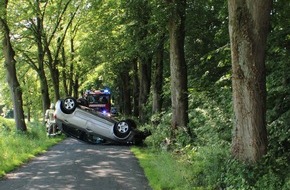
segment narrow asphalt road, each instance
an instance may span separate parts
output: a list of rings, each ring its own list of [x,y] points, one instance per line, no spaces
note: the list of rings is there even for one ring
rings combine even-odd
[[[35,158],[31,161],[18,169],[8,174],[2,179],[0,181],[0,190],[37,190],[41,189],[50,190],[135,190],[147,190],[151,189],[142,169],[139,165],[138,161],[130,151],[129,146],[107,145],[92,145],[81,142],[74,139],[68,138],[45,153]]]

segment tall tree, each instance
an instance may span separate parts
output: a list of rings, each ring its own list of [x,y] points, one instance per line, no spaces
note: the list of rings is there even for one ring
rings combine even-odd
[[[19,50],[24,56],[27,62],[39,75],[42,100],[43,114],[50,104],[49,84],[52,84],[54,96],[54,102],[60,98],[60,86],[59,82],[60,74],[59,68],[66,65],[61,61],[65,61],[65,53],[63,50],[65,37],[69,28],[70,27],[78,9],[78,4],[71,9],[68,7],[72,4],[72,0],[70,0],[59,2],[55,2],[35,0],[36,1],[28,1],[28,8],[32,10],[28,14],[24,13],[22,20],[26,20],[19,31],[23,37],[19,44],[30,43],[28,47],[23,45]],[[46,65],[50,72],[50,79],[47,74]],[[27,7],[25,10],[21,9],[18,11],[27,11]],[[31,39],[33,39],[35,43],[31,43]],[[27,30],[22,30],[24,26]],[[28,36],[27,31],[32,36]],[[61,71],[65,72],[67,70],[63,69]],[[38,52],[34,52],[36,48]],[[70,13],[67,13],[69,8]]]
[[[44,63],[45,57],[45,51],[43,45],[44,28],[43,23],[43,15],[41,12],[41,4],[39,0],[37,0],[33,3],[35,4],[31,3],[32,8],[35,12],[33,16],[37,15],[35,19],[34,20],[30,18],[29,19],[30,25],[23,25],[32,33],[37,49],[37,53],[34,53],[30,54],[31,51],[27,51],[27,47],[26,49],[27,53],[23,50],[21,51],[26,60],[26,61],[30,66],[30,67],[36,71],[39,77],[40,83],[40,87],[42,102],[42,107],[43,117],[45,112],[49,107],[50,105],[49,90],[48,83],[46,74],[45,73],[45,67]],[[47,2],[46,2],[44,7],[48,6],[47,5]],[[29,37],[29,41],[31,44],[31,40]],[[36,55],[37,56],[36,58],[32,57]]]
[[[184,50],[185,29],[184,25],[185,21],[186,0],[168,0],[170,10],[171,10],[170,14],[168,27],[169,31],[170,51],[170,62],[171,84],[171,90],[172,112],[172,125],[173,131],[179,127],[187,127],[188,121],[188,100],[187,77],[187,66],[185,61]]]
[[[153,66],[152,87],[152,110],[153,114],[156,113],[160,113],[162,108],[162,99],[163,73],[163,66],[164,48],[164,43],[165,39],[164,35],[161,35],[161,37],[157,50],[155,57],[155,65]]]
[[[153,56],[151,52],[151,47],[149,41],[148,43],[148,38],[150,34],[149,22],[151,14],[150,15],[151,9],[149,1],[145,0],[138,0],[140,1],[131,2],[128,9],[134,17],[133,19],[136,23],[131,29],[133,39],[135,40],[134,44],[137,50],[136,55],[137,53],[138,60],[139,66],[138,64],[139,74],[139,94],[138,103],[139,109],[138,111],[141,122],[146,122],[148,118],[146,114],[146,106],[150,94],[151,78],[151,72],[152,58]]]
[[[7,81],[9,86],[12,98],[13,105],[14,111],[14,116],[17,130],[26,131],[27,129],[24,118],[24,116],[22,94],[21,88],[17,77],[16,68],[15,52],[12,46],[10,38],[10,31],[7,20],[7,12],[8,0],[5,0],[0,2],[0,30],[3,35],[3,42],[2,40],[4,58],[5,58],[4,66],[6,70]]]
[[[65,39],[73,21],[78,11],[80,5],[76,4],[72,6],[73,8],[72,12],[69,13],[67,17],[66,13],[73,0],[68,0],[66,1],[59,1],[56,5],[52,6],[52,11],[57,12],[57,14],[47,15],[49,20],[53,26],[50,34],[47,30],[44,34],[44,49],[48,59],[47,65],[50,71],[52,81],[54,89],[54,97],[56,102],[60,97],[60,91],[59,66],[61,61],[60,57]],[[43,10],[43,15],[48,10]],[[56,19],[50,19],[55,17],[56,15]],[[53,41],[54,40],[57,42],[53,43]]]
[[[269,29],[269,23],[272,0],[258,0],[254,1],[248,0],[228,0],[229,18],[229,29],[231,45],[232,72],[233,101],[235,117],[234,130],[232,144],[232,152],[233,156],[242,161],[253,163],[257,162],[267,151],[266,111],[266,85],[265,56],[266,42]]]

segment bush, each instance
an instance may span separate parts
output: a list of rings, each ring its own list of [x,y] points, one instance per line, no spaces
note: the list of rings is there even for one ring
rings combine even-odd
[[[192,147],[186,151],[183,157],[186,156],[187,158],[187,162],[191,162],[192,173],[193,179],[194,179],[192,183],[193,187],[197,187],[201,188],[201,187],[209,189],[218,189],[224,186],[224,179],[223,179],[225,172],[225,163],[229,158],[229,153],[227,148],[225,148],[229,146],[222,147],[215,146],[211,147],[200,147],[196,148]]]
[[[277,112],[277,110],[268,110],[268,121],[270,121],[267,127],[268,133],[268,153],[259,162],[254,165],[249,165],[240,162],[231,157],[230,151],[232,131],[232,116],[231,93],[230,88],[221,88],[217,89],[212,88],[212,92],[197,92],[192,89],[190,92],[189,103],[189,115],[190,121],[188,126],[193,135],[189,138],[188,134],[182,129],[175,131],[176,139],[170,139],[171,131],[170,127],[171,115],[170,111],[157,114],[152,117],[152,125],[145,126],[151,129],[153,135],[146,139],[147,146],[156,151],[165,151],[172,156],[181,168],[184,163],[187,167],[186,171],[190,171],[191,175],[186,182],[193,189],[201,189],[254,190],[266,189],[272,190],[281,189],[283,190],[290,189],[290,165],[290,111]],[[168,144],[165,139],[169,139]],[[164,167],[169,167],[165,164]],[[177,169],[176,173],[180,172]]]
[[[139,160],[142,167],[144,168],[146,177],[149,179],[150,186],[155,190],[163,190],[167,189],[182,190],[187,190],[192,189],[192,183],[194,176],[191,175],[191,167],[189,163],[184,162],[180,162],[176,155],[174,156],[168,152],[164,151],[160,151],[158,152],[147,149],[139,148],[135,147],[131,149]]]

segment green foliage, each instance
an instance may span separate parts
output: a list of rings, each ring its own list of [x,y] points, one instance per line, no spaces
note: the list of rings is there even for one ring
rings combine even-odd
[[[221,143],[222,141],[229,142],[231,141],[232,114],[231,101],[231,92],[229,88],[216,89],[214,94],[206,92],[200,92],[192,91],[190,97],[190,111],[189,113],[190,117],[190,121],[189,125],[196,136],[195,142],[199,145],[214,145],[217,143]],[[215,93],[219,95],[214,97],[213,97]]]
[[[196,187],[205,187],[209,189],[216,189],[223,188],[225,169],[225,162],[228,160],[229,156],[229,145],[223,145],[225,146],[218,145],[214,145],[216,146],[207,146],[195,148],[195,154],[191,156],[188,160],[191,164],[193,179],[194,179],[193,186]],[[184,155],[188,155],[188,152],[184,152]]]
[[[147,125],[144,127],[152,132],[152,135],[146,138],[146,144],[147,144],[152,148],[156,150],[160,149],[165,140],[165,139],[170,137],[170,127],[169,129],[170,124],[169,122],[171,117],[171,113],[164,112],[164,113],[157,114],[152,116],[151,119],[152,125]]]
[[[269,145],[269,151],[268,151],[271,155],[280,156],[284,155],[289,158],[290,158],[290,111],[288,111],[282,115],[279,119],[269,125],[268,124],[268,129],[269,139],[268,137]]]
[[[199,90],[210,90],[211,86],[224,75],[228,73],[231,65],[230,61],[229,34],[228,36],[227,8],[226,1],[219,0],[217,1],[188,1],[186,25],[186,53],[186,59],[188,64],[189,80],[194,82],[194,84],[190,83],[189,87],[193,87]]]
[[[46,150],[47,148],[60,141],[63,138],[52,138],[54,139],[47,138],[46,133],[45,126],[39,123],[29,123],[27,132],[16,131],[15,124],[14,120],[10,120],[2,118],[0,118],[0,153],[1,151],[0,158],[0,177],[1,177],[10,171],[32,158],[36,155]]]
[[[13,125],[15,124],[14,120],[10,119],[5,119],[2,117],[0,117],[0,132],[9,132],[14,129],[12,128],[14,127]]]
[[[145,170],[145,174],[149,181],[150,186],[155,190],[163,190],[167,189],[182,190],[187,190],[192,189],[191,182],[194,176],[191,175],[191,166],[187,163],[178,162],[178,159],[177,159],[167,152],[152,152],[148,150],[135,147],[131,149],[136,156],[140,162],[140,164]]]
[[[179,189],[179,187],[186,189],[225,189],[240,190],[247,189],[260,190],[267,189],[271,190],[282,189],[284,190],[289,189],[290,180],[289,169],[289,153],[285,154],[282,156],[272,156],[271,150],[260,162],[255,165],[247,165],[232,158],[229,151],[230,147],[230,143],[220,143],[220,141],[216,141],[214,145],[207,144],[203,146],[190,145],[190,144],[182,148],[179,147],[169,151],[164,150],[164,149],[151,152],[150,149],[144,150],[138,150],[143,152],[142,156],[136,156],[140,159],[141,165],[145,170],[146,175],[152,184],[151,184],[154,189]],[[169,187],[163,184],[163,180],[166,181],[169,171],[172,177],[171,181],[173,186]],[[182,187],[176,180],[181,180],[174,177],[179,175],[183,175],[183,182]],[[175,167],[179,169],[172,169],[172,165],[177,165]],[[179,171],[182,170],[182,174]]]
[[[280,164],[283,163],[284,167],[279,169],[279,164],[268,160],[267,157],[273,157],[268,154],[265,158],[255,165],[253,166],[246,165],[237,161],[233,159],[228,160],[225,165],[224,163],[225,171],[223,181],[223,185],[231,189],[267,189],[271,190],[280,189],[287,189],[289,186],[289,165],[287,160],[281,161],[280,159]]]
[[[211,87],[209,91],[198,91],[190,89],[189,108],[190,121],[189,125],[193,135],[191,141],[187,141],[187,134],[182,132],[182,129],[178,134],[178,139],[172,144],[166,145],[165,139],[170,137],[170,111],[157,114],[152,117],[152,121],[155,125],[150,127],[154,134],[145,141],[149,148],[158,151],[162,150],[168,152],[167,156],[172,157],[177,160],[177,164],[190,164],[186,166],[190,169],[191,180],[187,182],[191,189],[231,189],[235,190],[250,189],[256,190],[268,189],[272,190],[279,189],[289,189],[290,152],[289,148],[290,136],[289,131],[290,111],[278,115],[277,119],[268,124],[268,139],[269,143],[268,150],[268,154],[258,163],[254,165],[247,165],[238,161],[231,157],[230,151],[232,122],[231,87],[218,81]],[[157,167],[150,162],[148,167]],[[276,95],[270,91],[271,97]],[[166,168],[171,166],[162,166]]]

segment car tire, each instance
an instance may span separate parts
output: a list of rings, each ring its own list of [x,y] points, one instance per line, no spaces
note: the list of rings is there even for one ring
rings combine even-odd
[[[62,112],[67,113],[65,114],[70,114],[74,112],[77,106],[77,102],[75,98],[74,98],[71,97],[67,98],[63,100],[62,99],[61,106],[60,105]]]
[[[123,139],[127,138],[130,134],[132,129],[132,123],[127,120],[122,120],[118,122],[114,125],[114,133],[116,137]]]

